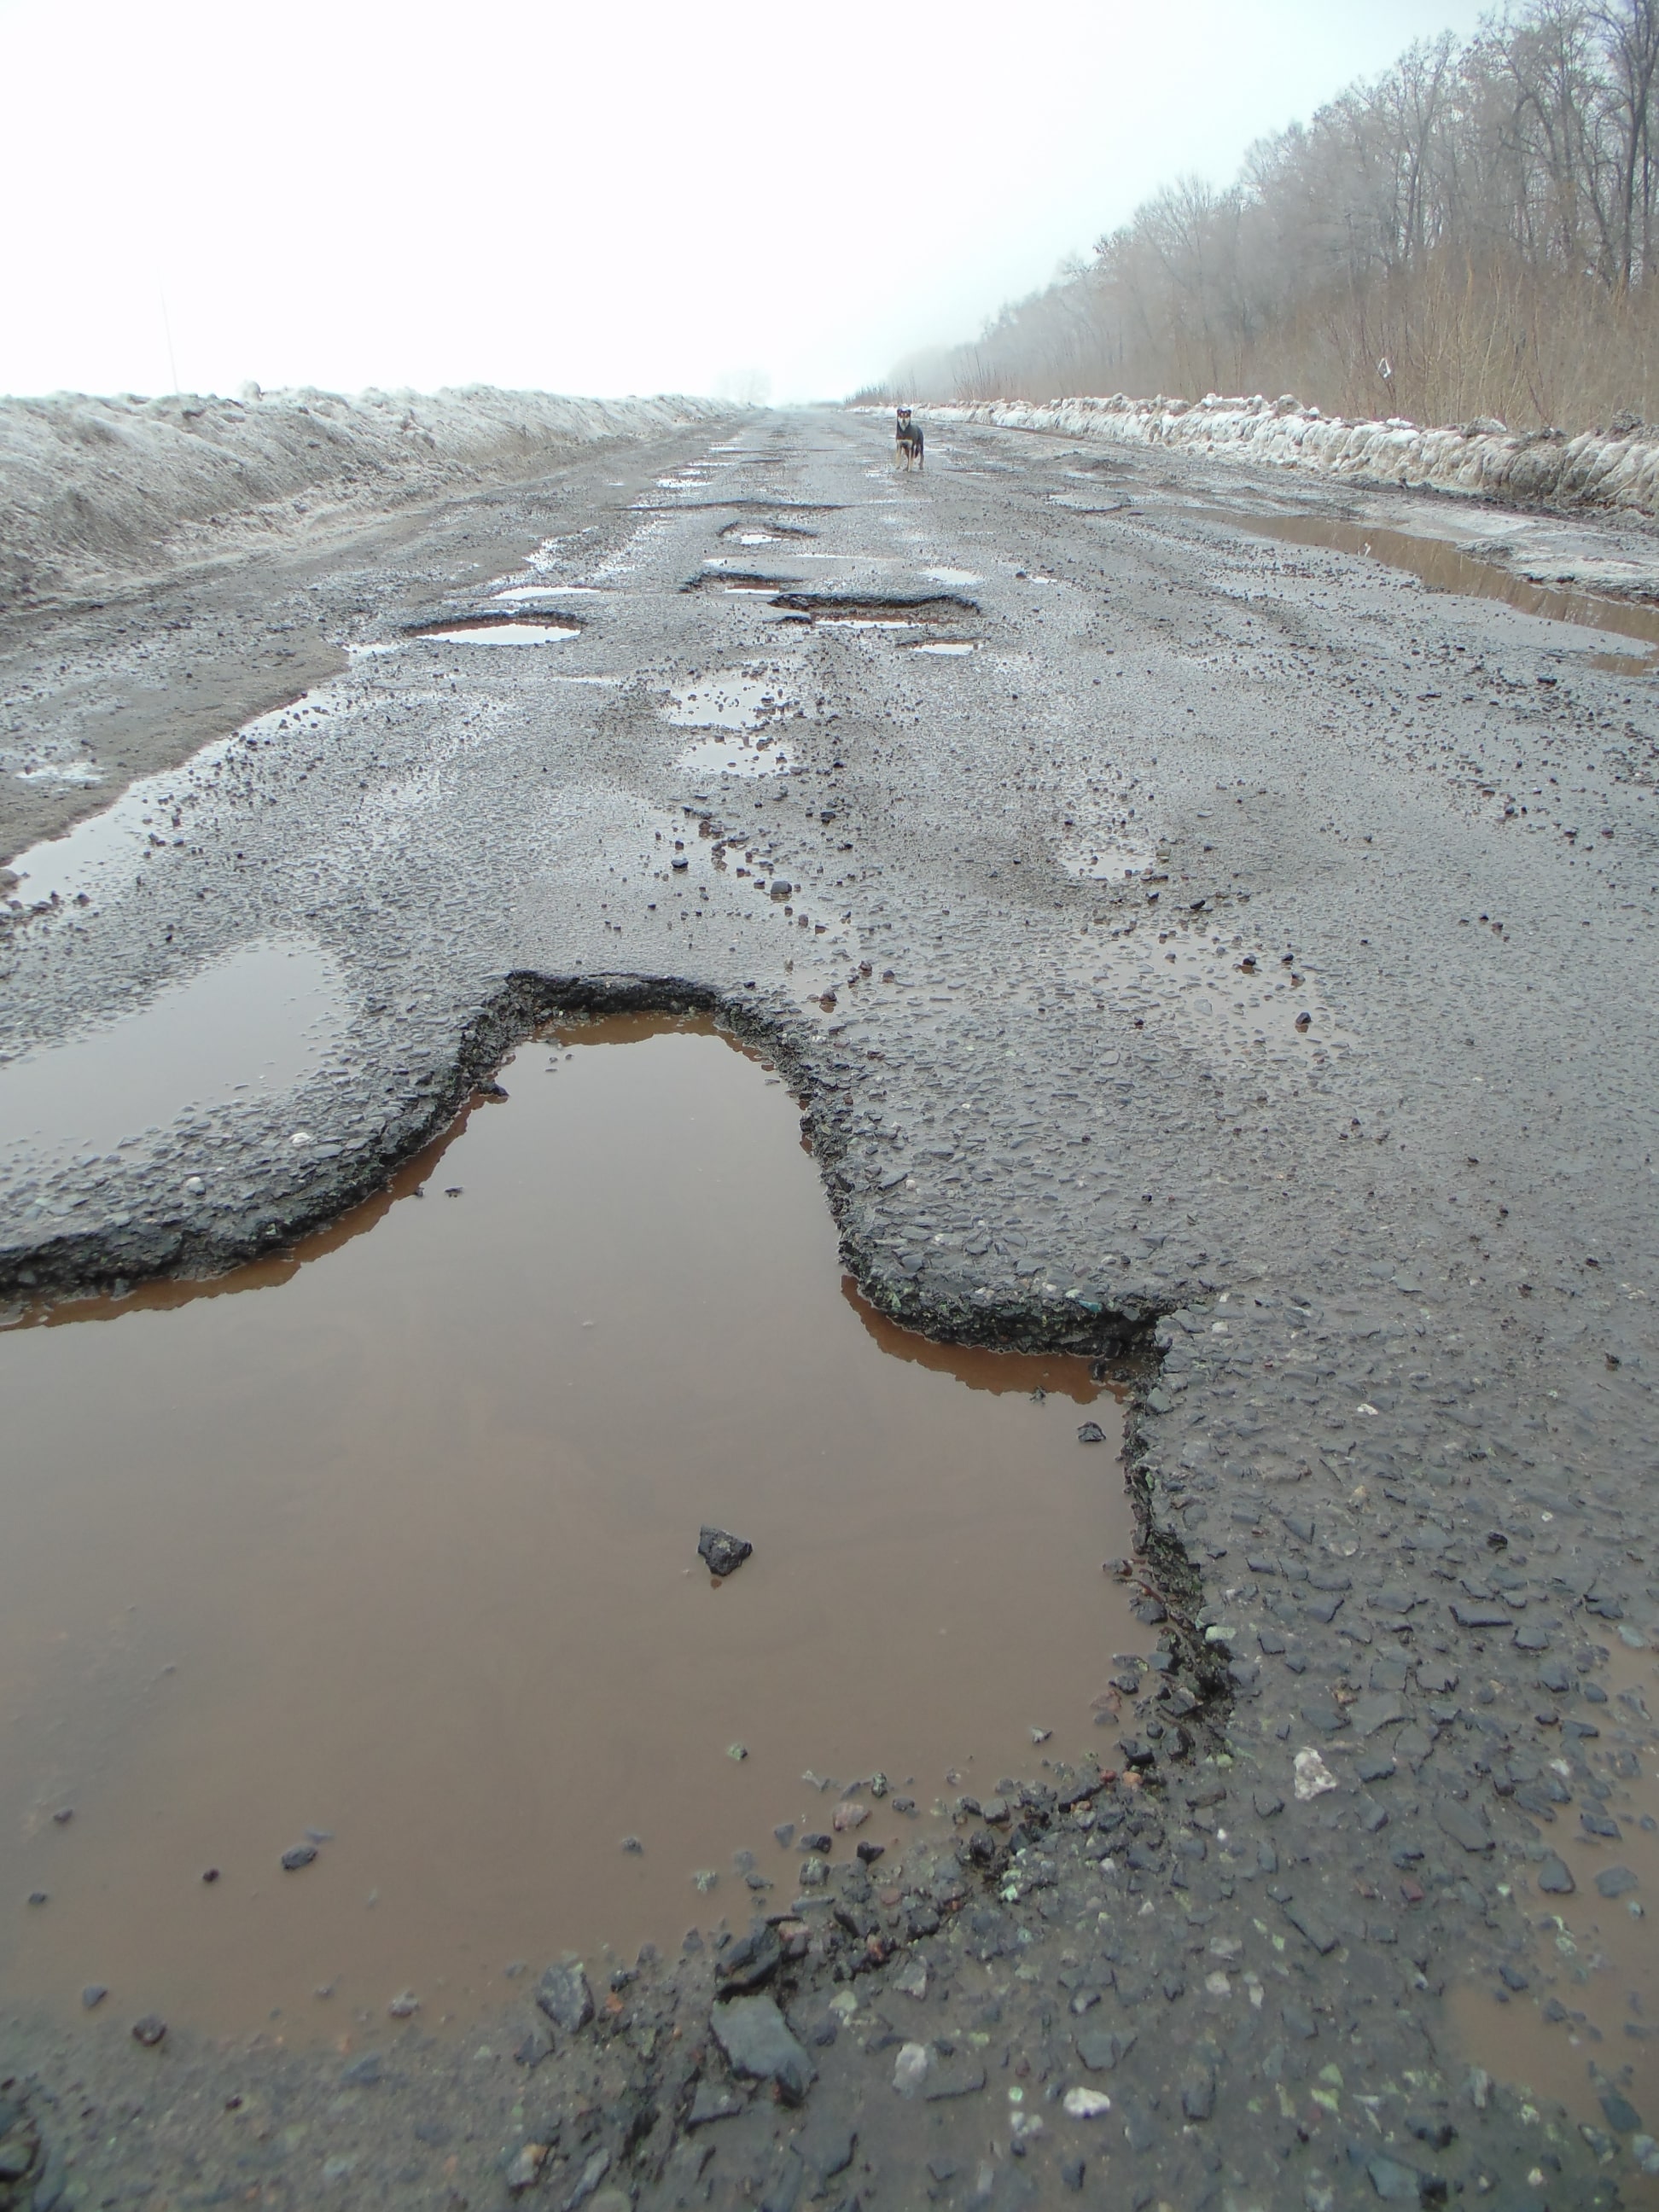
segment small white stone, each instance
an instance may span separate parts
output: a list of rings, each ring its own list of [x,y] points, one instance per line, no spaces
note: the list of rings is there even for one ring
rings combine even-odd
[[[1340,1785],[1316,1749],[1305,1746],[1296,1753],[1293,1762],[1295,1776],[1295,1795],[1299,1801],[1307,1802],[1327,1791],[1334,1790]]]
[[[893,2076],[893,2087],[901,2095],[912,2096],[916,2094],[928,2069],[930,2057],[928,2047],[923,2044],[911,2042],[902,2045],[896,2060]]]
[[[311,1145],[314,1140],[313,1133],[307,1130],[303,1129],[294,1132],[289,1140],[292,1146],[301,1147]]]
[[[1063,2106],[1067,2114],[1075,2118],[1095,2118],[1108,2113],[1111,2108],[1111,2100],[1104,2093],[1082,2087],[1077,2087],[1066,2091],[1063,2100]]]

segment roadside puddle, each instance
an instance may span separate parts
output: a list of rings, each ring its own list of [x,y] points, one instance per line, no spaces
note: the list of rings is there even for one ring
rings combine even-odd
[[[295,1251],[222,1279],[34,1311],[0,1334],[7,1449],[0,1470],[0,1952],[9,2004],[76,2015],[87,1984],[118,2014],[304,2039],[391,2030],[393,2002],[425,2027],[476,2019],[507,1996],[512,1965],[581,1950],[677,1945],[684,1929],[823,1898],[799,1839],[823,1832],[834,1859],[949,1830],[949,1799],[1103,1747],[1093,1714],[1115,1663],[1149,1641],[1101,1562],[1133,1549],[1116,1402],[1082,1361],[951,1349],[896,1329],[854,1294],[788,1092],[765,1063],[699,1023],[638,1018],[562,1026],[526,1043],[503,1070],[507,1103],[483,1097],[376,1199]],[[696,1552],[704,1523],[734,1532],[755,1549],[727,1582],[714,1583]]]
[[[345,1016],[340,975],[332,957],[312,939],[256,940],[207,965],[186,981],[161,988],[138,1006],[59,1042],[0,1063],[0,1148],[10,1159],[44,1162],[131,1146],[190,1109],[287,1091],[314,1071],[343,1032]]]
[[[1563,1719],[1542,1756],[1511,1757],[1504,1780],[1530,1800],[1529,1811],[1545,1856],[1518,1867],[1513,1880],[1530,1941],[1521,1952],[1448,1991],[1447,2006],[1462,2056],[1495,2076],[1565,2104],[1578,2123],[1630,2144],[1637,2134],[1659,2138],[1659,1667],[1652,1652],[1632,1650],[1597,1622],[1605,1662],[1575,1680],[1579,1693],[1568,1701],[1540,1692],[1540,1707],[1561,1706]],[[1654,2170],[1636,2202],[1659,2204],[1659,2153]]]
[[[1236,530],[1291,543],[1357,554],[1412,573],[1433,589],[1473,597],[1501,599],[1522,611],[1558,622],[1623,635],[1639,640],[1659,653],[1659,608],[1585,591],[1539,584],[1461,550],[1447,542],[1393,529],[1309,515],[1245,514],[1236,510],[1204,507],[1190,511]],[[1627,655],[1597,658],[1595,664],[1622,673],[1630,665]],[[1645,663],[1631,672],[1645,672]]]

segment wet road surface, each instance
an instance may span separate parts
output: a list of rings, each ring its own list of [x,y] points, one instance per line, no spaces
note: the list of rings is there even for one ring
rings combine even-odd
[[[319,1055],[279,1097],[212,1071],[161,1115],[65,1158],[34,1142],[5,1156],[5,1285],[17,1299],[248,1258],[331,1216],[440,1128],[532,1021],[568,1006],[698,1005],[766,1049],[800,1098],[847,1262],[875,1305],[944,1335],[1093,1351],[1146,1329],[1163,1357],[1130,1412],[1144,1540],[1169,1601],[1167,1680],[1099,1754],[1139,1786],[1042,1775],[1019,1826],[861,1895],[775,1988],[820,2075],[803,2113],[766,2096],[687,2136],[693,2095],[732,2075],[700,2027],[717,1960],[652,1967],[538,2069],[406,2056],[473,2179],[544,2141],[547,2189],[633,2187],[665,2205],[822,2185],[828,2201],[1047,2202],[1078,2157],[1100,2202],[1350,2204],[1453,2185],[1513,2204],[1638,2203],[1659,2095],[1643,2004],[1641,1852],[1584,1999],[1535,1966],[1641,1820],[1654,1736],[1620,1670],[1659,1628],[1651,1492],[1653,766],[1652,690],[1593,629],[1429,588],[1407,570],[1252,530],[1279,491],[1244,474],[986,430],[932,439],[926,475],[895,479],[883,425],[830,414],[760,418],[725,441],[687,435],[650,480],[529,565],[377,612],[361,568],[323,623],[361,650],[325,689],[129,797],[126,827],[13,863],[59,897],[9,933],[1,1089],[94,1030],[160,1020],[169,993],[246,947],[299,947],[337,980]],[[295,2100],[292,2189],[345,2157],[361,2203],[443,2201],[461,2170],[400,2166],[388,2128],[331,2108],[326,2076],[288,2060],[267,2094]],[[153,2054],[19,2027],[50,2068],[102,2066],[114,2098]],[[826,2177],[788,2138],[854,2121],[863,2150]],[[507,652],[467,624],[507,605],[564,631]],[[208,2096],[218,2059],[177,2044],[168,2059]],[[605,2114],[629,2084],[655,2115],[632,2136]],[[1077,2088],[1110,2094],[1111,2113],[1066,2112]],[[190,2154],[226,2158],[204,2117]]]

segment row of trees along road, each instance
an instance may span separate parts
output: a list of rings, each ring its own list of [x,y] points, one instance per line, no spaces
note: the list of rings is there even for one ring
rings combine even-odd
[[[1461,44],[1451,33],[1412,48],[1376,82],[1355,85],[1311,118],[1259,143],[1225,190],[1189,177],[1158,192],[1046,290],[1003,309],[977,342],[896,374],[929,396],[1043,398],[1070,393],[1291,392],[1330,411],[1445,422],[1495,416],[1516,428],[1554,424],[1571,431],[1659,413],[1659,278],[1653,100],[1659,61],[1659,0],[1534,0]]]

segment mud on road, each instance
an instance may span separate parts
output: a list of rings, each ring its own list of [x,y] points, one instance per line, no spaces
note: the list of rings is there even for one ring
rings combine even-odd
[[[64,845],[19,857],[0,1007],[9,1074],[151,1022],[273,944],[329,975],[327,1021],[273,1083],[209,1066],[175,1112],[69,1150],[32,1109],[9,1131],[0,1194],[4,1294],[30,1303],[269,1255],[380,1186],[534,1024],[562,1012],[695,1006],[763,1047],[797,1093],[848,1266],[875,1306],[944,1338],[1093,1352],[1146,1343],[1127,1455],[1165,1640],[1090,1759],[1031,1760],[1022,1788],[868,1870],[849,1855],[775,1939],[706,1927],[678,1960],[610,1960],[504,1992],[501,2033],[454,2043],[414,2021],[362,2022],[337,2051],[76,2027],[18,2011],[4,2033],[50,2171],[97,2203],[149,2184],[152,2201],[485,2204],[532,2191],[561,2204],[1111,2203],[1310,2208],[1462,2195],[1510,2206],[1642,2203],[1659,2105],[1644,1997],[1653,1634],[1651,1022],[1655,714],[1645,678],[1593,632],[1250,527],[1286,495],[1249,475],[988,429],[939,434],[924,476],[895,479],[884,427],[823,412],[670,441],[622,491],[592,483],[556,532],[527,507],[512,556],[471,576],[344,562],[319,581],[319,635],[349,668],[145,786]],[[472,623],[511,613],[562,633],[530,643]]]

